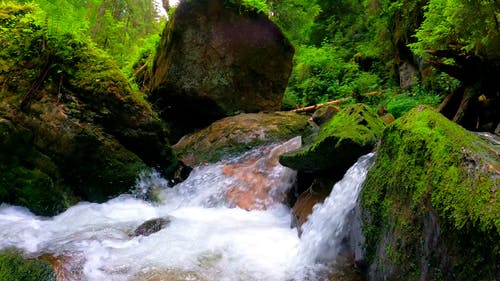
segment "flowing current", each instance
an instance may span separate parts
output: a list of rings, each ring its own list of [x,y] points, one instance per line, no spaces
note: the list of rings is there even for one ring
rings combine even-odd
[[[309,221],[304,225],[302,239],[298,237],[296,229],[290,227],[291,221],[290,209],[282,203],[296,176],[295,172],[280,165],[277,161],[278,154],[300,147],[300,139],[294,139],[280,146],[271,146],[252,151],[239,158],[194,169],[187,180],[172,188],[168,187],[167,182],[155,173],[143,175],[137,185],[135,194],[123,195],[101,204],[83,202],[52,218],[40,217],[34,215],[24,208],[0,204],[0,249],[14,247],[22,250],[27,257],[42,257],[50,261],[56,269],[59,280],[101,281],[178,280],[256,280],[262,281],[315,280],[314,273],[325,253],[336,252],[337,242],[345,232],[345,213],[351,213],[369,165],[369,156],[365,156],[348,171],[344,179],[336,184],[329,198],[321,205],[315,207]],[[134,235],[134,230],[147,220],[167,217],[171,221],[165,228],[149,235]],[[146,197],[156,199],[146,201]]]

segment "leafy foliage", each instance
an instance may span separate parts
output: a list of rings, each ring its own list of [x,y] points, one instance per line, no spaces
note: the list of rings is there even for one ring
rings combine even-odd
[[[441,50],[452,49],[473,53],[479,56],[487,56],[500,58],[500,51],[497,49],[500,44],[500,29],[499,25],[500,17],[500,2],[493,0],[472,1],[466,0],[431,0],[426,7],[425,20],[420,27],[415,35],[419,41],[411,45],[412,49],[419,55],[425,55],[425,49]]]

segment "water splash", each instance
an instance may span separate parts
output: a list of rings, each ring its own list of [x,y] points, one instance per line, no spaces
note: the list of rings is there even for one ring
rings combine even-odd
[[[29,256],[35,257],[45,254],[60,272],[61,280],[80,280],[85,281],[104,280],[115,281],[144,280],[145,276],[154,276],[158,279],[181,280],[185,276],[199,280],[286,280],[293,276],[292,259],[296,256],[299,240],[294,229],[290,228],[290,209],[272,196],[285,193],[290,188],[295,176],[294,172],[278,164],[277,157],[280,153],[300,147],[300,138],[281,145],[274,145],[257,149],[237,159],[196,168],[186,181],[172,188],[155,172],[143,175],[137,184],[134,194],[120,196],[105,203],[99,204],[83,202],[52,218],[36,217],[26,209],[5,204],[0,205],[0,248],[15,247],[21,249]],[[255,159],[254,163],[247,162],[247,172],[266,173],[270,199],[266,199],[266,208],[249,211],[239,208],[227,196],[229,187],[242,184],[237,172],[232,174],[223,172],[228,165],[235,168],[249,159]],[[145,221],[167,216],[173,220],[167,227],[148,236],[133,236],[134,229]],[[151,193],[155,193],[160,201],[150,202]]]
[[[93,281],[102,280],[117,281],[172,280],[223,281],[244,280],[249,281],[326,280],[315,275],[323,260],[332,259],[338,254],[349,227],[346,221],[355,205],[360,188],[374,155],[363,156],[347,173],[343,180],[335,185],[331,195],[322,205],[316,206],[307,223],[303,225],[302,241],[298,238],[296,229],[290,228],[291,218],[290,209],[280,203],[295,178],[294,172],[278,164],[277,155],[300,146],[300,139],[295,139],[280,146],[275,145],[259,148],[237,159],[196,168],[186,181],[172,188],[156,173],[143,175],[134,195],[123,195],[101,204],[83,202],[52,218],[36,217],[26,209],[5,204],[0,205],[0,248],[14,247],[24,250],[27,256],[35,257],[43,255],[59,270],[59,281]],[[245,181],[248,173],[264,177],[256,185],[266,184],[274,188],[264,188],[269,197],[256,201],[257,208],[247,210],[237,207],[236,200],[228,194],[233,185],[244,191],[252,192],[251,184]],[[148,236],[134,236],[134,229],[147,220],[168,216],[172,222],[163,229]],[[151,202],[142,199],[149,198],[154,189],[159,201]],[[234,170],[228,173],[227,166]]]

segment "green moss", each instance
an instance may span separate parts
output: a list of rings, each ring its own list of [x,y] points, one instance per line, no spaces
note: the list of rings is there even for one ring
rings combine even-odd
[[[35,214],[48,216],[56,214],[64,210],[69,207],[69,201],[63,189],[53,182],[51,178],[39,170],[35,169],[31,170],[24,167],[18,167],[4,169],[0,176],[0,201],[9,202],[18,205],[26,206]]]
[[[300,150],[296,152],[285,154],[280,157],[280,163],[297,170],[312,172],[334,170],[341,170],[341,174],[362,155],[368,153],[373,147],[380,137],[385,126],[378,116],[363,104],[355,104],[347,107],[341,111],[329,121],[322,125],[318,134],[311,144],[307,144]]]
[[[31,260],[23,258],[20,253],[14,250],[3,250],[0,254],[0,281],[56,281],[55,274],[48,261],[35,260]]]
[[[76,194],[87,200],[95,202],[102,202],[129,190],[134,184],[139,174],[143,171],[149,169],[140,158],[125,148],[115,140],[111,138],[97,128],[88,128],[74,139],[76,145],[75,150],[71,157],[66,159],[62,168],[62,172],[66,175],[66,179],[75,190]]]
[[[396,259],[384,259],[380,249],[382,244],[398,253],[398,269],[393,274],[402,278],[410,275],[416,278],[406,280],[416,280],[423,274],[426,265],[431,269],[425,270],[431,277],[434,272],[448,276],[461,276],[456,280],[471,280],[466,277],[475,276],[475,280],[493,280],[491,276],[498,271],[498,261],[500,257],[500,205],[497,194],[499,161],[497,156],[485,142],[476,135],[465,130],[429,108],[418,107],[396,121],[384,131],[376,162],[367,177],[362,194],[362,202],[365,213],[364,233],[367,238],[367,257],[373,263],[378,264],[379,270],[388,264],[396,264]],[[438,239],[439,244],[430,245],[427,239]],[[421,263],[422,259],[427,259],[428,265]]]

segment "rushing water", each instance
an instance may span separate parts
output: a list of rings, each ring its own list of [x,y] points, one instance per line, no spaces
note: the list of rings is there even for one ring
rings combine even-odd
[[[279,202],[293,183],[295,172],[277,164],[277,155],[301,145],[296,139],[281,146],[273,146],[253,151],[240,158],[194,169],[186,181],[172,188],[167,188],[167,182],[155,174],[144,175],[135,192],[140,196],[124,195],[102,204],[81,203],[52,218],[37,217],[25,209],[4,204],[0,205],[0,248],[15,247],[21,249],[30,257],[46,255],[58,269],[59,280],[195,280],[277,280],[312,280],[318,258],[325,258],[324,250],[336,249],[340,233],[344,233],[345,222],[333,222],[346,218],[345,214],[336,214],[350,212],[369,164],[368,157],[362,158],[335,187],[331,195],[321,207],[317,207],[304,229],[302,241],[298,237],[296,229],[290,228],[290,209]],[[270,196],[265,199],[261,198],[242,209],[237,198],[229,196],[230,189],[240,184],[238,194],[253,190],[249,182],[259,186],[267,184],[274,188],[257,190],[260,197],[264,191]],[[134,229],[146,220],[168,216],[172,222],[163,229],[148,236],[133,236]],[[266,180],[250,181],[240,173],[239,168],[254,175],[264,175]],[[143,200],[153,195],[159,201],[153,203]]]

